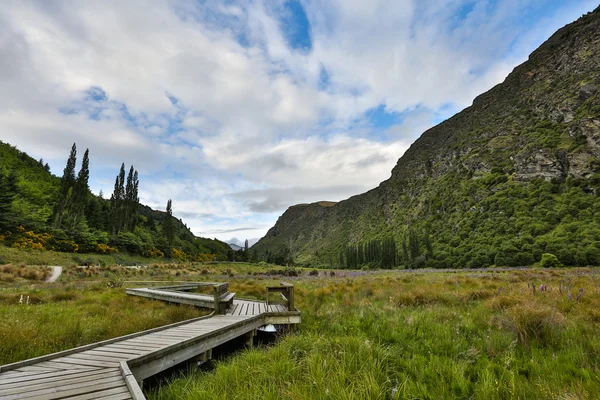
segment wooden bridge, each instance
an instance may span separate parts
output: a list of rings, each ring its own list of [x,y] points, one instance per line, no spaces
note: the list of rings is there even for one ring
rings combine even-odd
[[[257,329],[266,325],[288,325],[301,323],[300,313],[294,306],[294,287],[286,283],[276,286],[267,287],[267,302],[236,299],[235,294],[229,292],[227,283],[194,282],[175,286],[170,286],[126,289],[128,294],[182,304],[187,304],[214,310],[210,315],[88,345],[36,358],[0,366],[0,399],[6,400],[27,399],[45,400],[64,399],[76,400],[123,399],[146,399],[141,389],[143,380],[185,361],[205,361],[212,357],[212,349],[236,338],[245,337],[248,344],[252,344]],[[213,292],[209,295],[191,292],[206,288]]]

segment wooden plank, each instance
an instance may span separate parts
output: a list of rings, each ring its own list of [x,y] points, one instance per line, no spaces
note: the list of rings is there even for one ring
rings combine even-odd
[[[141,351],[150,350],[157,348],[157,346],[155,345],[149,345],[151,344],[145,345],[139,344],[135,345],[131,343],[127,342],[123,342],[125,343],[121,343],[107,346],[103,346],[102,349],[116,349],[133,350],[137,350]]]
[[[140,355],[144,353],[143,351],[137,350],[129,350],[114,348],[108,348],[102,347],[98,349],[100,350],[90,350],[86,351],[86,354],[102,355],[107,353],[114,354],[119,355],[117,354],[128,355],[132,357],[132,358],[138,355]]]
[[[68,400],[123,400],[132,399],[131,395],[128,388],[125,386],[119,387],[80,395],[69,397]]]
[[[84,365],[100,367],[116,367],[115,363],[111,362],[107,362],[91,360],[80,359],[68,357],[65,357],[60,359],[61,362],[69,364],[78,365]]]
[[[161,338],[150,335],[147,336],[147,337],[132,339],[126,343],[137,344],[148,344],[163,345],[167,344],[167,345],[175,341],[176,341],[176,339],[166,338]]]
[[[90,354],[87,352],[83,352],[85,353],[80,353],[71,355],[70,358],[94,361],[113,362],[118,362],[129,359],[134,357],[130,355],[119,354],[109,353],[104,353],[104,355]]]
[[[32,382],[24,383],[23,381],[19,381],[10,383],[3,382],[0,389],[0,393],[3,393],[5,389],[9,389],[17,387],[28,387],[31,385],[36,385],[51,382],[63,381],[69,379],[95,375],[101,374],[105,374],[107,372],[104,370],[96,370],[92,371],[79,371],[75,373],[69,374],[64,374],[57,376],[49,376],[45,377],[37,378]]]
[[[184,339],[189,337],[192,336],[188,333],[178,332],[169,332],[171,333],[159,334],[154,334],[148,337],[153,338],[171,340]]]
[[[120,362],[120,368],[122,376],[123,377],[131,395],[132,399],[137,400],[146,400],[146,399],[135,377],[129,367],[128,362]]]
[[[127,386],[120,386],[115,388],[102,390],[94,392],[68,397],[68,400],[94,400],[115,399],[113,400],[122,399],[131,399],[131,395]]]
[[[233,304],[231,308],[227,310],[227,315],[234,315],[235,311],[239,305],[240,304]]]
[[[55,379],[43,382],[35,381],[27,385],[20,385],[16,387],[9,387],[7,388],[3,386],[0,390],[0,397],[16,394],[22,394],[26,397],[29,392],[36,392],[45,389],[68,386],[83,386],[87,385],[89,381],[95,381],[101,378],[108,378],[121,375],[119,369],[111,372],[102,372],[99,377],[98,375],[71,376],[60,379]]]
[[[87,385],[74,384],[58,387],[54,387],[32,391],[27,393],[10,395],[3,397],[3,400],[8,400],[27,399],[32,398],[38,400],[51,400],[58,399],[81,394],[93,392],[105,389],[108,389],[126,386],[123,379],[120,375],[116,376],[98,379],[93,384]]]
[[[84,372],[86,370],[70,370],[68,371],[60,371],[45,373],[36,373],[22,374],[22,376],[9,376],[8,378],[0,380],[1,385],[8,384],[18,382],[25,384],[24,382],[28,382],[33,380],[46,378],[53,377],[57,377],[64,376],[76,373]],[[1,378],[4,374],[0,374]]]
[[[22,372],[50,372],[56,370],[55,368],[49,368],[51,367],[46,368],[37,366],[27,366],[19,369]]]
[[[134,346],[144,346],[149,347],[147,346],[161,347],[166,346],[173,343],[174,342],[176,342],[176,340],[161,340],[148,338],[147,340],[141,340],[132,342],[128,342],[128,344],[130,344]]]

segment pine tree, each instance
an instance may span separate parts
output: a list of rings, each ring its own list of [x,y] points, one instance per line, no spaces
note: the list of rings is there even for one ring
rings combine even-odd
[[[167,203],[166,210],[166,215],[163,221],[163,229],[167,240],[170,248],[173,242],[174,236],[174,230],[172,212],[172,201],[170,198]]]
[[[77,152],[75,142],[72,147],[72,148],[64,170],[59,191],[59,198],[55,212],[55,225],[57,228],[61,228],[63,220],[64,214],[70,202],[75,181],[76,154]]]

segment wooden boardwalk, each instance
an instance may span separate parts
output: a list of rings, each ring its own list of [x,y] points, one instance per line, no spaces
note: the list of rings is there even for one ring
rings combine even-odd
[[[153,298],[176,303],[198,305],[216,310],[210,315],[182,322],[16,363],[0,366],[0,400],[27,399],[51,400],[56,399],[86,400],[99,399],[145,399],[141,389],[143,380],[180,363],[190,360],[205,360],[211,358],[213,348],[236,338],[245,337],[251,344],[257,328],[266,325],[295,324],[300,323],[300,312],[293,307],[293,286],[286,284],[280,286],[267,288],[267,302],[237,299],[228,292],[226,284],[199,284],[154,288],[127,289],[128,294]],[[212,286],[213,296],[182,292],[196,289],[204,286]],[[274,301],[269,301],[269,293],[283,293]]]

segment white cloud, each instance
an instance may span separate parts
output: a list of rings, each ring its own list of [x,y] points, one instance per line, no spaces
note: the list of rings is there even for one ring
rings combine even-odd
[[[411,141],[448,109],[459,109],[469,104],[475,96],[497,83],[546,36],[595,5],[590,1],[567,2],[537,20],[533,19],[551,0],[488,2],[431,0],[426,2],[406,1],[308,0],[302,3],[310,22],[311,51],[295,51],[287,42],[280,17],[283,2],[186,3],[157,0],[116,2],[20,1],[6,2],[0,10],[0,139],[51,162],[54,171],[61,171],[72,141],[81,149],[89,146],[92,156],[92,187],[108,194],[120,163],[134,164],[141,174],[142,200],[160,208],[172,197],[177,211],[196,232],[212,232],[226,239],[235,228],[252,227],[247,237],[261,236],[285,207],[299,201],[338,200],[375,186],[386,177]],[[401,123],[374,129],[364,114],[380,106],[403,115]],[[101,88],[107,98],[100,103],[86,98],[91,87]],[[327,82],[322,82],[323,70],[328,76]]]

